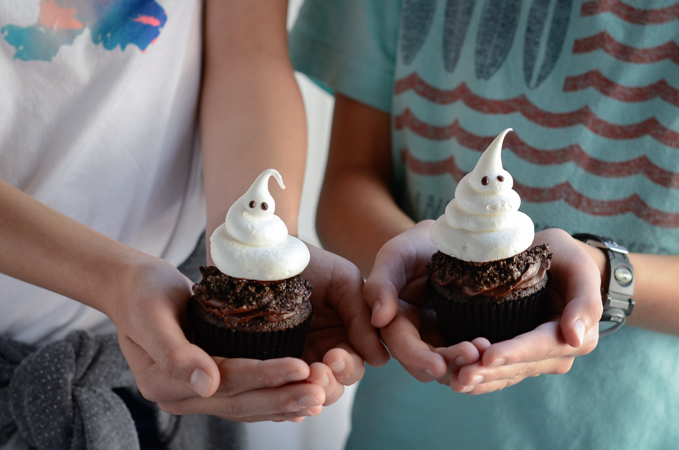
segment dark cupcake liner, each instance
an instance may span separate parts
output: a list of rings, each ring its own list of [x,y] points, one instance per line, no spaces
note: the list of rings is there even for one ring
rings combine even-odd
[[[219,327],[204,321],[199,317],[193,314],[189,314],[189,339],[212,356],[220,356],[230,358],[249,358],[263,360],[286,357],[292,357],[301,358],[306,337],[313,314],[313,310],[307,319],[295,327],[277,331],[268,331],[256,332],[236,330],[225,327]]]
[[[470,341],[478,337],[486,337],[491,343],[503,341],[532,330],[545,321],[546,298],[551,282],[550,278],[542,290],[524,298],[495,303],[491,300],[487,302],[476,302],[472,299],[465,301],[457,301],[443,297],[430,284],[430,278],[427,282],[430,294],[437,316],[441,331],[449,346],[465,341]]]

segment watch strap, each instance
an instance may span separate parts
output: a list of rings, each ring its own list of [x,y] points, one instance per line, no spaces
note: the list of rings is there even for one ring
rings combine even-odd
[[[604,311],[600,322],[611,322],[614,326],[604,331],[599,332],[601,337],[612,333],[621,327],[632,312],[635,303],[632,297],[634,290],[634,270],[627,256],[628,252],[626,248],[612,240],[595,234],[578,233],[573,235],[573,237],[589,245],[602,249],[606,255],[608,269],[605,282],[602,288],[602,298]]]

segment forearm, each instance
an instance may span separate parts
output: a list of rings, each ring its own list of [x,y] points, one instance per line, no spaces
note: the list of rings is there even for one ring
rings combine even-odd
[[[0,268],[0,272],[74,299],[99,310],[110,316],[114,313],[117,297],[126,280],[126,276],[133,267],[156,259],[114,240],[48,207],[0,179]]]
[[[398,207],[388,189],[380,179],[366,170],[348,168],[343,171],[326,178],[319,202],[317,217],[317,231],[324,248],[346,258],[355,263],[366,278],[372,268],[376,254],[387,241],[413,226],[414,222]]]
[[[673,255],[657,255],[633,253],[628,255],[635,272],[635,286],[633,298],[636,304],[628,322],[629,325],[664,333],[679,335],[679,293],[675,286],[675,279],[679,271],[679,256]],[[605,283],[607,273],[606,260],[603,252],[597,248],[582,244],[584,248],[596,262],[602,275],[602,283]]]
[[[284,220],[291,234],[296,234],[299,207],[306,157],[306,125],[302,100],[288,57],[285,24],[287,8],[285,1],[237,2],[206,2],[205,61],[200,113],[200,126],[203,156],[204,180],[208,210],[207,235],[223,221],[227,210],[234,201],[241,196],[264,169],[273,168],[281,172],[286,188],[282,192],[277,186],[271,185],[272,194],[276,199],[276,214]]]
[[[358,265],[365,277],[369,274],[378,250],[391,238],[412,227],[413,222],[397,205],[391,193],[393,174],[391,156],[390,115],[337,93],[335,103],[331,141],[325,178],[318,206],[317,225],[319,237],[326,248],[345,257]]]

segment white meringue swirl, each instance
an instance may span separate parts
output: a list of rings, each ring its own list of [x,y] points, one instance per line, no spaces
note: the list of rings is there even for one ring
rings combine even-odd
[[[534,238],[534,224],[528,216],[518,210],[521,202],[519,195],[513,189],[513,178],[502,166],[501,155],[502,143],[505,136],[512,129],[506,129],[497,136],[478,161],[474,169],[461,180],[455,191],[455,197],[446,207],[445,212],[435,223],[431,231],[431,238],[436,247],[443,253],[465,261],[474,262],[486,262],[504,259],[520,253],[529,248]]]
[[[280,173],[273,169],[266,169],[255,181],[245,194],[236,201],[227,212],[225,223],[219,226],[210,237],[212,259],[219,270],[230,277],[262,281],[274,281],[289,278],[299,274],[305,269],[310,260],[309,250],[301,240],[289,235],[285,224],[275,213],[275,202],[268,189],[268,181],[271,176],[275,177],[281,188],[285,188]]]

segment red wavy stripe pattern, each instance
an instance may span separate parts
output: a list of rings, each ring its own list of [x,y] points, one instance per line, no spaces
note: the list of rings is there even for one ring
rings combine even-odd
[[[591,16],[608,12],[612,13],[621,19],[627,22],[640,25],[651,24],[661,24],[670,22],[679,19],[679,3],[664,8],[652,9],[638,9],[630,6],[618,0],[596,0],[583,3],[581,10],[581,16]]]
[[[639,175],[643,175],[653,182],[666,188],[679,189],[679,173],[668,171],[652,163],[645,154],[634,159],[620,162],[608,162],[593,158],[589,155],[576,143],[564,148],[552,150],[541,150],[527,144],[515,133],[510,133],[505,137],[505,142],[519,158],[536,165],[556,165],[568,163],[573,163],[587,172],[597,176],[608,178],[618,178]],[[487,148],[493,140],[494,136],[486,137],[474,135],[466,130],[456,121],[447,128],[443,134],[430,129],[428,125],[411,115],[407,116],[401,115],[396,118],[396,129],[408,128],[423,137],[436,138],[431,140],[445,140],[453,138],[463,146],[469,149],[478,150]]]
[[[566,78],[563,89],[566,92],[570,92],[593,88],[607,96],[623,102],[642,102],[651,100],[655,98],[659,98],[675,107],[679,107],[679,91],[668,84],[665,80],[661,80],[653,84],[641,87],[631,87],[618,84],[608,79],[597,69],[578,76]]]
[[[611,216],[631,213],[643,220],[655,226],[667,228],[679,228],[679,214],[660,211],[647,205],[636,193],[626,198],[617,200],[598,200],[590,198],[580,193],[573,188],[568,181],[563,182],[550,188],[535,188],[524,185],[514,180],[514,188],[525,201],[536,203],[547,203],[562,200],[581,212],[596,216]],[[458,183],[465,173],[457,166],[453,157],[442,161],[430,162],[418,160],[407,150],[403,150],[401,154],[402,159],[409,169],[415,173],[422,175],[435,175],[450,174]]]
[[[594,35],[583,39],[575,40],[573,47],[573,54],[579,54],[588,53],[600,50],[619,60],[632,63],[643,64],[653,63],[665,60],[670,60],[679,65],[679,46],[673,41],[669,41],[657,47],[645,48],[639,48],[628,46],[618,42],[605,31]]]
[[[413,71],[409,76],[395,81],[395,94],[401,94],[411,90],[427,100],[437,104],[450,104],[461,100],[467,107],[484,114],[508,114],[517,112],[529,120],[541,126],[552,128],[563,128],[578,125],[582,125],[598,135],[611,139],[636,139],[647,135],[667,146],[679,149],[679,133],[665,127],[653,117],[637,124],[623,125],[612,124],[599,118],[586,106],[575,111],[567,113],[553,113],[545,111],[532,104],[530,100],[524,95],[505,100],[492,100],[481,97],[475,94],[463,83],[451,90],[442,90],[432,86],[420,78],[417,73]],[[425,137],[431,135],[430,139],[436,139],[436,135],[445,136],[439,139],[447,139],[445,128],[426,124],[417,126]],[[407,108],[401,115],[402,119],[411,121],[414,117]]]

